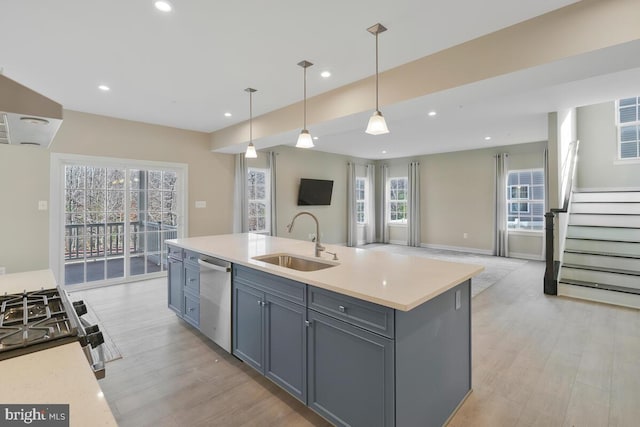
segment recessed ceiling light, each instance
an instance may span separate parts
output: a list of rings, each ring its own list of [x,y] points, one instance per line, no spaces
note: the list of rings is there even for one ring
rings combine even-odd
[[[226,117],[230,117],[233,115],[229,112],[225,112],[224,115]]]
[[[159,10],[163,12],[170,12],[172,9],[172,4],[167,1],[163,0],[159,0],[154,3],[155,7]]]
[[[491,140],[491,136],[487,136],[483,139],[487,141]]]
[[[430,111],[428,114],[428,116],[432,117],[437,115],[437,112],[435,111]]]
[[[327,78],[331,76],[331,72],[329,71],[324,71],[320,73],[321,77],[326,78]]]
[[[110,91],[110,87],[106,85],[99,85],[98,88],[99,89],[102,91]]]
[[[386,150],[382,150],[382,154],[386,154],[388,152]]]
[[[315,136],[311,139],[316,140],[320,139],[318,138],[320,137]]]

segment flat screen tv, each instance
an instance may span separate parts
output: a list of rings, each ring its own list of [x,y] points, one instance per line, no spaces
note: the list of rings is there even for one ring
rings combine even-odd
[[[333,184],[333,180],[322,180],[301,178],[300,183],[298,197],[298,206],[309,205],[330,205],[331,201]]]

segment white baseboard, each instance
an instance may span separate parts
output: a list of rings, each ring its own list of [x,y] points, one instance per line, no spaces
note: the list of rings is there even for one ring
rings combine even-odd
[[[405,240],[390,240],[389,243],[392,244],[398,245],[402,245],[406,246],[407,245],[407,241]]]
[[[527,253],[509,252],[509,257],[512,258],[524,259],[529,260],[540,261],[544,261],[544,257],[542,255],[538,254],[536,255]]]
[[[444,245],[432,244],[421,243],[419,247],[442,250],[447,250],[461,252],[472,253],[486,255],[493,255],[493,250],[479,249],[478,248],[462,247]]]

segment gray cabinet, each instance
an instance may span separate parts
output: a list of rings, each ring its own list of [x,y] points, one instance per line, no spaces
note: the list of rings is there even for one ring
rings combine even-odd
[[[307,340],[306,307],[295,304],[267,293],[265,311],[265,351],[264,374],[301,401],[307,403],[307,353],[306,344]]]
[[[294,302],[303,297],[305,286],[296,282],[288,281],[288,285],[297,290],[289,295],[282,287],[276,292],[280,295],[269,292],[274,277],[265,273],[249,276],[242,273],[250,273],[234,267],[233,300],[233,354],[278,384],[299,400],[306,403],[307,387],[306,343],[307,339],[306,314],[306,306]]]
[[[372,333],[340,320],[309,310],[307,315],[310,323],[308,342],[308,405],[334,424],[342,426],[394,426],[394,343],[391,339]]]
[[[184,309],[183,284],[183,269],[182,250],[179,250],[169,245],[168,266],[168,307],[181,317]]]
[[[200,268],[198,263],[199,255],[191,251],[185,251],[183,274],[183,294],[184,296],[182,318],[186,321],[198,329],[200,318],[199,312],[200,308]]]
[[[233,288],[233,307],[232,311],[233,319],[232,329],[233,337],[233,354],[259,371],[264,373],[264,319],[262,305],[264,301],[264,292],[251,287],[238,283],[234,283]]]
[[[460,284],[408,312],[400,311],[246,267],[233,265],[233,354],[259,371],[337,426],[441,427],[471,390],[471,308],[470,279]]]
[[[199,266],[197,262],[197,254],[190,251],[185,251],[180,248],[168,245],[168,307],[175,312],[180,317],[195,327],[199,327]]]

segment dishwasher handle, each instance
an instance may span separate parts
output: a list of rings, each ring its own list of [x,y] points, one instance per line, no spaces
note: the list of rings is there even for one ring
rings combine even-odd
[[[214,270],[227,273],[231,272],[231,268],[227,266],[221,266],[214,264],[208,262],[200,259],[199,258],[198,263],[199,265],[208,269]]]

